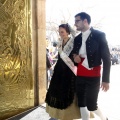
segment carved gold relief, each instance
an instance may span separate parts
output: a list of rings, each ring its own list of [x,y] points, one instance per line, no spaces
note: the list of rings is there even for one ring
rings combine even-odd
[[[34,104],[33,86],[32,71],[32,66],[31,62],[32,58],[31,53],[31,26],[30,20],[31,16],[30,5],[30,0],[0,0],[0,120],[20,112],[24,110],[33,106]]]

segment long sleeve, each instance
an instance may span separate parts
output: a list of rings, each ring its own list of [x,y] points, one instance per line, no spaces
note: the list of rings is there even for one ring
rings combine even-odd
[[[105,82],[110,82],[110,79],[109,81],[110,77],[110,69],[111,63],[110,58],[110,54],[107,42],[105,35],[104,33],[102,36],[101,34],[101,55],[103,63],[103,68],[102,81]]]

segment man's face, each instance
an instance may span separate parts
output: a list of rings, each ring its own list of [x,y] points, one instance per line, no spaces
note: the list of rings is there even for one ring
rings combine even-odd
[[[75,17],[75,25],[78,31],[82,31],[84,28],[84,21],[80,19],[80,16],[76,16],[78,17]]]

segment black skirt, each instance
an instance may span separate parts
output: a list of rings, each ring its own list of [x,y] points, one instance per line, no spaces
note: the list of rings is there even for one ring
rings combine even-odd
[[[53,74],[49,88],[47,92],[45,101],[49,106],[54,107],[60,109],[64,109],[68,107],[73,102],[75,90],[75,81],[76,77],[72,71],[70,69],[64,62],[60,57],[58,54],[58,60],[55,66]],[[71,53],[69,57],[72,58],[72,54]]]

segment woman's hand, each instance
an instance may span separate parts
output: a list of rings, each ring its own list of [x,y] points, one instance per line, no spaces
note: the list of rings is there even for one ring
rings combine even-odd
[[[74,62],[76,63],[80,63],[81,61],[81,59],[79,55],[75,54],[73,54]]]

